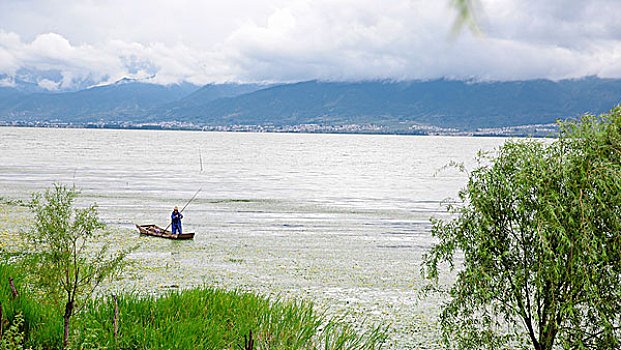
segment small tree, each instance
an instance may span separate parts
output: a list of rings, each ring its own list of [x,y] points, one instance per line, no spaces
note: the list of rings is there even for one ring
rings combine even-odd
[[[440,240],[424,259],[426,276],[437,281],[440,263],[449,263],[451,268],[457,251],[464,254],[456,282],[450,290],[450,300],[444,305],[440,317],[444,336],[449,347],[461,349],[514,347],[546,350],[555,348],[596,349],[621,348],[621,108],[617,107],[608,114],[597,117],[585,116],[578,121],[561,124],[560,137],[552,143],[525,140],[508,142],[500,148],[498,154],[470,174],[468,186],[458,194],[464,205],[450,208],[454,219],[433,222],[432,234]]]
[[[82,308],[82,301],[90,297],[99,284],[107,278],[112,277],[119,271],[129,250],[121,250],[113,254],[108,254],[108,245],[104,244],[97,250],[92,244],[107,234],[97,216],[96,204],[80,209],[73,208],[73,204],[79,193],[74,187],[70,188],[56,183],[53,188],[42,194],[33,194],[32,207],[35,215],[34,228],[24,234],[33,252],[25,265],[38,279],[39,286],[49,293],[56,297],[64,299],[64,323],[63,346],[66,347],[68,343],[71,317]]]

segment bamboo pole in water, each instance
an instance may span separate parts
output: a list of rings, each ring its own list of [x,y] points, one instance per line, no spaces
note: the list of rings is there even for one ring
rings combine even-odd
[[[115,339],[118,339],[118,321],[117,323],[118,317],[118,305],[117,296],[115,293],[113,296],[115,308],[114,306],[114,316],[113,321],[114,331],[114,335]]]

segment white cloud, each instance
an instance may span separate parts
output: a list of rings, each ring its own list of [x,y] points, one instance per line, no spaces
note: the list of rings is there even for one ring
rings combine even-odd
[[[199,84],[216,81],[291,81],[313,79],[333,80],[461,78],[491,80],[542,78],[560,79],[593,75],[604,77],[621,77],[621,23],[616,17],[621,11],[621,2],[614,0],[595,0],[587,2],[576,0],[481,0],[480,23],[485,35],[479,39],[466,32],[453,39],[450,34],[455,14],[448,0],[276,0],[219,2],[156,0],[89,2],[70,0],[59,2],[29,0],[21,2],[0,2],[0,74],[15,75],[21,69],[61,72],[63,89],[88,80],[93,83],[110,82],[126,77],[166,84],[184,80]]]
[[[9,77],[5,77],[5,78],[0,79],[0,87],[13,87],[15,86],[15,82],[10,78]]]
[[[44,89],[51,91],[55,91],[59,90],[60,84],[60,82],[56,82],[48,79],[40,79],[38,82],[38,86]]]
[[[215,54],[190,48],[181,43],[170,47],[158,42],[146,44],[116,40],[96,45],[85,44],[73,45],[61,35],[56,33],[47,33],[39,35],[30,43],[24,43],[13,33],[0,33],[0,57],[4,57],[5,67],[0,65],[1,73],[14,75],[20,67],[40,71],[59,71],[62,76],[61,88],[70,88],[79,82],[87,80],[96,83],[110,83],[125,77],[133,79],[146,80],[161,84],[169,84],[184,80],[199,84],[209,81],[234,80],[233,75],[227,75],[229,70]],[[2,34],[12,39],[9,45],[2,41]]]
[[[13,33],[6,33],[0,30],[0,74],[14,74],[16,70],[20,68],[20,62],[17,61],[15,55],[15,50],[21,46],[21,43],[17,34]]]

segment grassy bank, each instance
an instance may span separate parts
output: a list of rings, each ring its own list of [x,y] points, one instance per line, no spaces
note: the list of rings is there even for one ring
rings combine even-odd
[[[380,349],[385,339],[385,332],[381,327],[362,332],[353,328],[340,319],[330,318],[318,311],[309,303],[275,300],[242,291],[228,291],[211,288],[199,288],[175,292],[158,297],[141,297],[131,294],[121,295],[118,299],[119,320],[118,325],[118,335],[115,339],[113,328],[114,302],[112,298],[101,298],[91,301],[73,322],[72,348],[81,349],[93,348],[128,349],[237,349],[244,344],[244,337],[252,330],[255,341],[255,349]],[[2,263],[0,267],[0,298],[5,320],[4,329],[13,321],[18,313],[23,313],[24,323],[21,329],[25,336],[25,345],[45,349],[58,349],[62,347],[62,312],[56,304],[28,286],[28,278],[14,265]],[[13,278],[20,295],[14,300],[8,281],[9,276]]]

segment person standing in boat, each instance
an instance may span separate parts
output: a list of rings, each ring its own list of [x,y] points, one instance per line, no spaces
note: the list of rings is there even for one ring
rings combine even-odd
[[[182,234],[182,231],[181,220],[184,216],[178,211],[178,207],[175,206],[171,216],[172,222],[172,233],[175,234],[178,230],[178,234]]]

